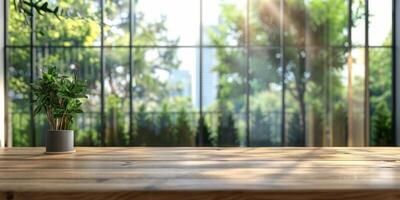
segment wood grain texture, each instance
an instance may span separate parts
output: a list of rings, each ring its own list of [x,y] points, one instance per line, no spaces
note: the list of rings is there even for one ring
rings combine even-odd
[[[81,147],[77,149],[77,153],[66,155],[44,155],[44,148],[0,148],[0,199],[156,199],[174,199],[274,199],[400,199],[400,148],[188,148],[124,148],[120,147],[98,148]]]

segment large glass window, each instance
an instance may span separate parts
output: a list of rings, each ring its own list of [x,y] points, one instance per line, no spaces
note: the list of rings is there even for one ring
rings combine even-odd
[[[51,15],[37,15],[26,18],[14,8],[14,0],[8,0],[6,58],[8,114],[8,133],[13,139],[13,146],[36,146],[43,145],[46,122],[44,116],[32,114],[34,107],[29,103],[32,98],[29,85],[47,65],[55,65],[67,73],[76,73],[88,82],[90,94],[84,105],[85,113],[78,115],[73,127],[76,132],[76,145],[81,146],[364,146],[368,145],[379,146],[393,145],[392,110],[392,0],[131,0],[51,0],[49,6],[59,5],[67,14],[59,19]]]

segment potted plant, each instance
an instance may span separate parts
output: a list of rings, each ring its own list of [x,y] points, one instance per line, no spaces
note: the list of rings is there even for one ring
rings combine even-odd
[[[75,152],[74,145],[74,132],[70,128],[74,118],[75,114],[83,112],[81,108],[83,98],[87,98],[87,87],[84,81],[78,80],[77,75],[71,76],[61,75],[55,66],[50,66],[47,70],[43,72],[41,77],[34,81],[31,86],[33,94],[33,104],[36,106],[34,110],[35,115],[41,112],[45,112],[49,125],[49,129],[46,134],[46,153],[68,153]]]

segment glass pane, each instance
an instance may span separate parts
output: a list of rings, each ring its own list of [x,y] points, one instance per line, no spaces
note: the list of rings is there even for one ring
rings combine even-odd
[[[26,18],[25,18],[23,14],[18,12],[15,7],[14,0],[7,0],[9,1],[8,5],[9,5],[7,20],[7,44],[10,45],[29,45],[30,43],[30,33],[31,31],[29,23],[30,19]]]
[[[365,48],[357,48],[352,50],[348,58],[348,62],[346,67],[348,74],[348,82],[347,86],[348,94],[348,120],[349,118],[348,127],[348,146],[363,146],[365,142],[364,134],[364,130],[365,98]]]
[[[72,74],[76,73],[80,79],[86,80],[89,88],[89,92],[88,99],[84,100],[83,109],[85,113],[78,114],[74,124],[73,123],[72,128],[75,132],[75,146],[96,146],[100,144],[99,135],[100,131],[100,84],[101,86],[100,77],[100,68],[99,49],[95,48],[45,48],[37,48],[36,51],[37,61],[35,65],[35,78],[38,77],[45,67],[51,65],[57,66],[61,72],[72,75]],[[37,138],[40,138],[42,143],[44,140],[44,134],[48,127],[47,119],[42,115],[35,118],[35,122],[37,130]]]
[[[8,48],[7,51],[7,75],[8,97],[8,112],[9,124],[7,124],[8,129],[12,139],[13,144],[12,145],[17,147],[22,146],[32,146],[32,132],[30,118],[31,120],[30,111],[29,89],[30,79],[30,48]]]
[[[133,91],[135,118],[135,144],[142,146],[193,146],[195,143],[195,125],[197,124],[198,112],[197,100],[198,96],[196,87],[198,82],[196,74],[196,70],[199,66],[197,56],[197,50],[193,48],[184,48],[180,49],[174,48],[134,48],[134,66]]]
[[[250,122],[250,146],[280,146],[281,144],[282,94],[282,69],[280,65],[280,57],[279,50],[275,50],[260,48],[251,49],[250,62]]]
[[[353,21],[352,32],[352,45],[355,46],[361,46],[365,45],[365,37],[366,33],[365,24],[365,0],[352,0],[352,17]]]
[[[374,46],[388,45],[388,46],[392,45],[392,16],[392,0],[369,0],[369,38],[369,45]]]
[[[51,46],[58,45],[67,46],[86,45],[84,46],[93,45],[100,45],[100,18],[98,1],[90,1],[74,0],[62,1],[56,0],[58,1],[49,1],[49,7],[57,5],[67,13],[71,16],[69,17],[61,17],[61,21],[53,15],[36,15],[36,44],[41,45],[47,45]]]
[[[106,146],[123,146],[132,145],[133,136],[129,131],[129,123],[130,125],[129,116],[129,82],[130,78],[129,69],[129,48],[107,48],[105,51],[106,64],[104,80],[103,79],[105,90],[105,100],[106,104],[105,108],[106,116]]]
[[[306,82],[305,100],[306,102],[306,144],[313,144],[313,146],[331,146],[331,139],[330,134],[327,128],[327,122],[329,118],[328,107],[330,103],[327,98],[329,95],[328,87],[336,87],[329,84],[328,80],[329,75],[328,72],[330,63],[328,59],[333,57],[327,49],[315,47],[313,48],[306,48],[306,53],[304,56],[304,52],[300,51],[300,60],[305,57],[306,71],[303,77]],[[301,108],[300,113],[301,115]]]
[[[297,46],[323,46],[332,45],[339,46],[348,45],[347,41],[348,35],[347,27],[348,25],[348,0],[329,0],[325,1],[321,0],[311,0],[307,1],[299,0],[284,0],[284,11],[283,15],[284,17],[283,21],[284,25],[284,36],[285,44]]]
[[[291,48],[286,48],[284,54],[284,64],[286,68],[285,83],[285,114],[285,133],[283,145],[286,146],[305,146],[306,140],[306,115],[308,112],[306,111],[307,101],[307,87],[310,81],[310,73],[306,65],[306,59],[307,54],[305,49]]]
[[[306,6],[304,0],[284,0],[284,7],[283,14],[284,18],[283,21],[284,25],[283,30],[284,43],[287,45],[296,46],[304,46],[306,41]]]
[[[202,81],[203,97],[203,108],[205,119],[211,130],[210,141],[218,146],[237,146],[245,144],[245,131],[246,91],[246,67],[245,62],[244,49],[240,48],[206,48],[203,52],[203,77],[207,78]]]
[[[314,23],[324,27],[324,34],[328,36],[326,36],[328,45],[339,46],[348,46],[349,41],[348,40],[349,34],[348,30],[349,18],[349,6],[348,4],[349,0],[332,0],[324,1],[318,0],[319,2],[312,9],[314,13],[320,13],[314,15],[313,20],[315,21]],[[317,5],[320,5],[325,3],[325,7],[330,15],[325,15],[319,12]],[[318,34],[318,29],[314,28],[316,34]],[[326,20],[323,21],[318,21],[322,18]]]
[[[392,131],[392,83],[392,48],[369,48],[369,70],[369,80],[370,102],[370,146],[387,146],[394,145],[395,141],[395,138]]]
[[[333,48],[329,50],[328,61],[329,59],[329,70],[328,79],[329,85],[328,108],[330,116],[329,117],[329,122],[330,141],[332,146],[348,146],[348,108],[349,104],[348,99],[348,81],[349,83],[347,66],[348,60],[348,48]]]
[[[250,43],[256,45],[280,46],[280,41],[281,15],[280,11],[281,7],[281,0],[250,0],[251,5],[250,7],[249,20],[250,32],[249,30],[250,38]]]
[[[199,38],[199,26],[200,22],[199,15],[200,17],[199,0],[138,0],[134,9],[136,27],[135,28],[135,39],[134,43],[137,45],[197,45]]]
[[[329,104],[328,113],[330,140],[331,145],[336,146],[365,146],[365,140],[364,130],[365,120],[364,121],[365,112],[365,49],[361,48],[357,48],[350,51],[346,48],[338,48],[330,50],[329,60],[330,64],[329,71],[329,93],[328,100]]]
[[[104,26],[105,36],[104,45],[122,45],[129,46],[129,41],[130,37],[129,26],[130,21],[129,16],[129,12],[130,0],[105,0],[105,13]]]
[[[244,45],[245,41],[245,31],[246,9],[246,0],[203,0],[203,41],[205,45]]]

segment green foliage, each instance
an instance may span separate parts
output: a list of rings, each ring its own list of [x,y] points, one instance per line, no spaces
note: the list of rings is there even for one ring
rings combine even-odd
[[[19,93],[26,93],[29,89],[29,85],[27,84],[26,83],[22,77],[10,77],[9,82],[9,87],[10,89]]]
[[[197,146],[200,146],[200,133],[202,133],[202,146],[204,146],[209,147],[214,146],[215,141],[214,143],[212,136],[211,137],[212,133],[209,127],[205,121],[204,117],[200,117],[198,121],[196,132],[196,142]]]
[[[76,74],[73,78],[59,74],[55,66],[50,66],[47,71],[42,73],[42,77],[36,80],[31,86],[34,98],[32,103],[36,106],[34,113],[35,115],[43,111],[44,111],[47,117],[51,130],[67,130],[73,122],[73,118],[76,113],[81,113],[83,112],[81,108],[82,103],[81,99],[86,98],[87,88],[85,82],[78,80]]]

